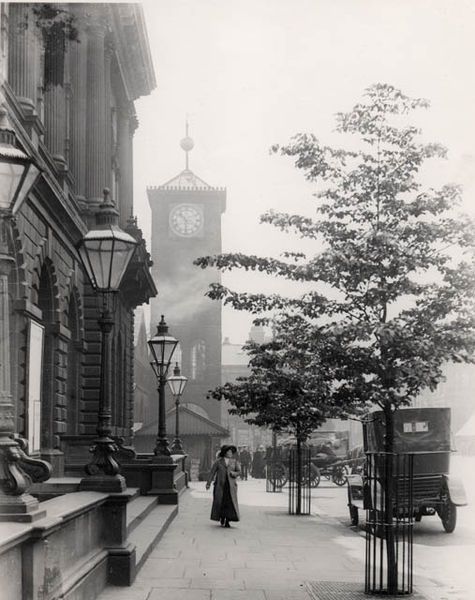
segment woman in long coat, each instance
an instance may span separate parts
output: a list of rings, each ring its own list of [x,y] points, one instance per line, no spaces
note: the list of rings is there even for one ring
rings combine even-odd
[[[219,456],[212,466],[210,472],[206,485],[206,489],[209,489],[214,479],[213,500],[211,515],[211,520],[220,521],[222,527],[230,527],[230,521],[239,521],[239,510],[237,496],[237,479],[241,471],[239,462],[233,456],[236,452],[236,447],[226,445],[221,448]]]

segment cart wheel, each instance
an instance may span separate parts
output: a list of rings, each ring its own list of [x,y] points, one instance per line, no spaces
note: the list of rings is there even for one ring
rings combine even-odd
[[[439,515],[441,519],[444,530],[448,533],[452,533],[455,529],[456,525],[456,517],[457,519],[456,506],[448,499],[447,499],[441,510]]]
[[[269,479],[270,483],[274,485],[279,487],[283,487],[285,478],[284,469],[278,465],[274,465],[271,469],[269,475]]]
[[[311,487],[314,488],[318,487],[319,483],[320,483],[321,477],[320,472],[318,468],[314,468],[316,469],[312,471],[311,478]]]
[[[279,484],[283,487],[285,486],[288,480],[288,474],[287,470],[284,466],[280,466],[279,468],[278,466],[278,476]]]
[[[343,466],[338,466],[333,469],[332,474],[332,480],[336,485],[341,486],[345,485],[347,482],[347,472],[345,467]]]

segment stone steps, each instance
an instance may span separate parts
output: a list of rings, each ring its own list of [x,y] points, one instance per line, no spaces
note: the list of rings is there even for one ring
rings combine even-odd
[[[128,536],[130,535],[134,529],[138,526],[157,505],[157,496],[137,496],[127,505],[127,515],[126,519]]]
[[[157,504],[155,499],[155,505],[147,505],[143,502],[139,503],[142,506],[143,512],[132,517],[130,522],[133,527],[128,536],[128,542],[136,546],[136,571],[138,572],[143,565],[146,559],[159,541],[178,512],[178,506],[165,504],[161,505]],[[128,507],[132,508],[138,499],[134,499]],[[146,497],[138,497],[141,499]]]

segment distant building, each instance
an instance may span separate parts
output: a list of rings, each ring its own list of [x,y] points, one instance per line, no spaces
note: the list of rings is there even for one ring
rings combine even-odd
[[[270,445],[272,436],[270,430],[250,425],[238,416],[229,413],[231,405],[225,401],[221,401],[221,408],[222,422],[230,432],[227,441],[237,446],[248,446],[250,450],[254,450],[260,445]],[[222,383],[231,382],[235,382],[238,377],[249,375],[249,357],[243,349],[242,344],[232,344],[227,336],[223,341],[222,348]],[[270,340],[263,327],[252,326],[249,334],[249,338],[258,343],[263,343]]]

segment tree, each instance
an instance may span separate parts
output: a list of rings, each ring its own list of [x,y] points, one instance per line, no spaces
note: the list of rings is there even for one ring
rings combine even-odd
[[[306,320],[297,315],[281,315],[274,320],[274,335],[271,341],[261,344],[250,341],[243,348],[249,355],[250,375],[238,377],[236,382],[227,382],[211,391],[211,396],[218,400],[227,399],[233,407],[230,412],[239,415],[252,424],[269,427],[276,431],[284,431],[292,433],[300,443],[305,441],[313,431],[323,424],[328,417],[335,416],[343,416],[343,410],[332,405],[333,397],[331,391],[333,380],[332,374],[323,358],[332,342],[321,336],[313,342],[310,347],[308,336],[314,334],[314,330]]]
[[[220,284],[213,284],[207,294],[234,307],[258,315],[271,311],[284,315],[298,315],[314,328],[316,335],[307,335],[308,352],[312,353],[314,341],[322,336],[332,341],[331,350],[325,361],[334,379],[331,387],[332,405],[343,407],[367,403],[384,409],[387,430],[386,451],[393,451],[393,416],[398,407],[408,405],[426,388],[434,390],[443,377],[442,368],[447,361],[474,362],[475,336],[475,293],[474,226],[470,218],[456,215],[454,209],[460,200],[460,187],[453,185],[424,189],[415,179],[426,160],[446,157],[446,150],[440,145],[420,142],[420,130],[402,122],[415,109],[428,107],[428,101],[408,97],[388,84],[376,84],[366,90],[365,99],[349,112],[337,114],[337,132],[358,136],[359,149],[346,150],[323,145],[312,134],[298,134],[285,146],[274,146],[272,151],[292,158],[307,179],[317,184],[317,219],[269,210],[260,220],[285,231],[318,241],[316,254],[308,258],[300,253],[287,253],[281,258],[225,254],[199,258],[194,262],[203,268],[214,266],[223,271],[238,268],[263,272],[298,282],[315,282],[315,289],[296,298],[287,298],[280,295],[237,293]]]
[[[416,178],[427,159],[446,158],[446,151],[441,145],[421,142],[421,131],[408,122],[413,110],[430,106],[426,100],[410,98],[389,84],[376,84],[365,90],[364,99],[348,112],[337,114],[337,132],[358,138],[349,150],[322,145],[313,134],[298,134],[286,145],[273,147],[272,151],[293,159],[295,165],[316,187],[317,219],[271,211],[261,217],[262,222],[319,242],[314,256],[288,253],[279,259],[231,254],[203,257],[195,262],[202,267],[214,266],[223,271],[234,268],[261,271],[295,281],[315,282],[315,289],[295,299],[274,295],[237,293],[219,284],[212,285],[208,295],[255,314],[265,311],[299,315],[319,334],[306,336],[309,354],[318,335],[332,341],[325,359],[327,371],[333,378],[326,405],[345,407],[366,403],[384,410],[386,430],[385,451],[393,453],[394,413],[399,407],[408,405],[426,388],[434,390],[443,378],[443,366],[448,362],[474,362],[475,338],[475,238],[473,221],[454,212],[460,200],[460,188],[454,185],[424,188]],[[397,584],[397,569],[392,531],[392,481],[388,476],[385,517],[387,526],[388,592],[395,592]]]

